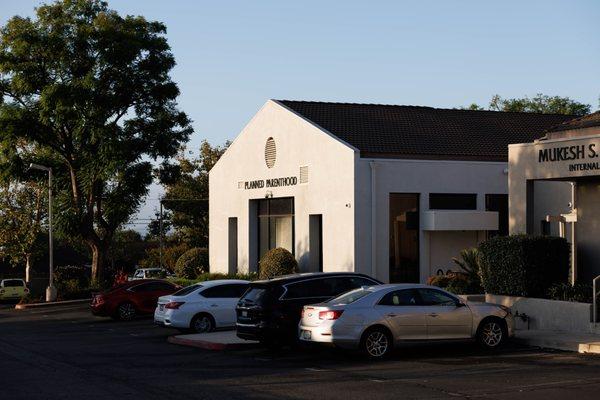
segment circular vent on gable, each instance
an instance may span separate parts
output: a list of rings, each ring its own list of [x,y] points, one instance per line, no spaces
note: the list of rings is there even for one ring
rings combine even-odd
[[[276,158],[276,147],[274,139],[271,137],[269,137],[266,142],[265,147],[265,161],[268,168],[272,168],[275,164]]]

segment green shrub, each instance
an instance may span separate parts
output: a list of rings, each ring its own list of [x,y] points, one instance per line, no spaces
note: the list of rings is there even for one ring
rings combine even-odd
[[[192,248],[181,255],[177,261],[174,273],[181,278],[194,279],[200,274],[208,272],[209,266],[208,251],[204,248]]]
[[[452,272],[444,275],[438,275],[429,277],[427,283],[430,285],[439,287],[447,290],[455,294],[480,294],[483,290],[478,280],[474,280],[466,273],[456,272]]]
[[[484,289],[488,293],[503,295],[535,297],[545,297],[553,284],[567,282],[569,273],[569,245],[564,238],[544,236],[537,236],[515,235],[516,236],[495,237],[481,244],[479,248],[480,252],[480,272]]]
[[[278,276],[291,274],[297,272],[298,269],[298,265],[293,255],[287,250],[283,248],[277,248],[267,251],[260,261],[259,266],[259,275],[260,279],[269,279]]]
[[[555,300],[570,301],[586,303],[592,303],[593,299],[592,292],[593,294],[593,288],[592,284],[586,283],[578,283],[574,285],[567,283],[557,283],[550,287],[548,291],[548,298]]]

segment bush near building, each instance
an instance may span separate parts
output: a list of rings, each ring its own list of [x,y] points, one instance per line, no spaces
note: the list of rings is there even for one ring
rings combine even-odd
[[[570,249],[567,241],[563,238],[544,236],[512,235],[514,236],[495,237],[481,244],[479,248],[480,254],[480,272],[484,289],[488,293],[501,295],[535,297],[547,298],[550,287],[558,283],[568,282],[570,263]]]
[[[258,279],[258,274],[254,272],[246,274],[242,273],[234,274],[212,273],[203,273],[199,275],[194,278],[182,278],[178,277],[172,278],[168,278],[169,281],[181,286],[185,287],[196,283],[213,280],[230,279],[235,279],[253,281]]]
[[[208,250],[205,248],[191,248],[180,256],[175,266],[175,274],[181,278],[194,279],[200,274],[208,272],[209,266]]]
[[[269,279],[278,276],[292,274],[298,272],[298,265],[293,255],[287,250],[283,248],[275,248],[266,252],[264,256],[261,259],[259,265],[259,279]]]

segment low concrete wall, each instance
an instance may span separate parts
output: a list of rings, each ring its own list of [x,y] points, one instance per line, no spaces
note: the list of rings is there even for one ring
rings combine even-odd
[[[513,315],[517,314],[526,314],[529,318],[529,328],[526,322],[521,322],[519,318],[515,318],[517,329],[526,329],[549,330],[571,332],[589,332],[592,312],[592,305],[587,303],[570,302],[544,299],[508,296],[500,295],[486,294],[486,302],[503,305],[511,308]]]

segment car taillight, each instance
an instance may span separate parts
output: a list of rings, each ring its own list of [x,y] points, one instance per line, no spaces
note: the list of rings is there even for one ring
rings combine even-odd
[[[333,310],[331,311],[320,311],[319,314],[319,319],[322,320],[335,320],[339,318],[342,314],[344,310]]]
[[[184,304],[184,302],[170,302],[165,305],[166,310],[167,309],[179,309],[180,306]]]

